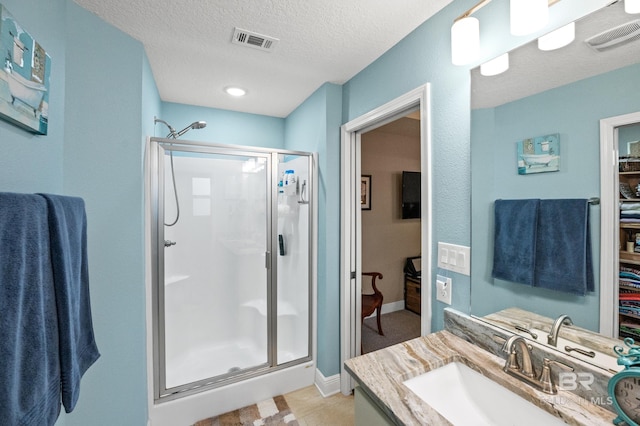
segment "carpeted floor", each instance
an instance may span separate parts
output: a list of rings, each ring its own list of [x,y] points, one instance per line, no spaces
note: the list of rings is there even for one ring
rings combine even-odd
[[[271,399],[210,418],[198,421],[194,426],[295,426],[299,426],[299,424],[289,407],[283,396],[277,396]]]
[[[376,316],[369,317],[365,319],[362,329],[362,352],[367,353],[405,341],[415,338],[420,336],[420,315],[407,310],[403,310],[381,315],[381,321],[382,331],[384,332],[384,336],[379,335],[377,331]]]

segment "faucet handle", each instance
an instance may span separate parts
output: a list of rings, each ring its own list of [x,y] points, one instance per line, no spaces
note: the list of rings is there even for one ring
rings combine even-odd
[[[519,325],[515,325],[514,328],[518,331],[529,334],[534,340],[537,340],[538,336],[538,335],[527,328]]]
[[[517,355],[517,353],[514,347],[508,355],[506,361],[504,369],[505,371],[509,370],[518,371],[520,370],[520,366],[518,362]]]
[[[541,386],[543,391],[547,393],[553,394],[557,393],[551,374],[550,364],[554,364],[570,371],[574,371],[574,368],[560,361],[555,360],[551,360],[545,357],[543,360],[543,365],[539,380]]]
[[[554,364],[570,371],[574,371],[573,367],[563,362],[546,358],[544,358],[543,361],[543,368],[545,365],[548,366],[551,364]]]

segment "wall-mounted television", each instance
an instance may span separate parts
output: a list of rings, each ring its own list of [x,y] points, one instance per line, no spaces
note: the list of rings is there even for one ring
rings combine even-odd
[[[421,218],[421,172],[406,171],[402,171],[402,219],[406,219]]]

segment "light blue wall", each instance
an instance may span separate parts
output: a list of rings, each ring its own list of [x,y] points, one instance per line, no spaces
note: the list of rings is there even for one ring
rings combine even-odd
[[[184,135],[183,139],[205,142],[273,148],[284,148],[284,136],[285,120],[281,118],[195,106],[167,102],[163,102],[161,114],[158,118],[166,120],[177,132],[195,121],[205,120],[208,125],[203,129],[190,131]],[[154,136],[163,137],[168,133],[166,126],[159,123],[155,127]]]
[[[7,192],[44,192],[57,193],[62,191],[63,181],[64,122],[65,98],[65,63],[66,45],[64,24],[66,0],[55,0],[44,2],[13,0],[3,0],[2,3],[14,17],[18,23],[40,43],[52,59],[52,67],[50,87],[48,136],[38,136],[21,129],[0,119],[0,190]]]
[[[67,32],[65,133],[64,151],[64,192],[84,198],[87,209],[92,309],[96,339],[102,356],[83,378],[81,395],[76,410],[65,418],[66,425],[82,425],[94,423],[144,425],[147,420],[147,397],[144,252],[143,129],[145,125],[142,103],[144,94],[147,109],[154,104],[153,88],[148,79],[149,72],[142,45],[69,0],[67,4],[66,28]]]
[[[583,297],[490,279],[492,255],[493,203],[494,199],[551,198],[588,198],[600,195],[600,157],[599,120],[640,110],[640,99],[632,88],[640,87],[640,65],[635,65],[587,79],[491,109],[473,111],[471,142],[473,163],[473,247],[474,253],[472,298],[474,315],[484,315],[512,306],[517,306],[553,318],[562,313],[570,314],[575,324],[595,331],[599,329],[599,243],[600,225],[599,207],[591,207],[591,223],[596,292]],[[515,144],[518,140],[555,133],[560,133],[560,171],[521,176],[517,174]]]
[[[82,197],[87,202],[90,287],[95,335],[102,357],[88,371],[82,381],[79,402],[72,414],[60,414],[58,425],[115,424],[147,424],[147,404],[144,263],[143,252],[143,193],[142,189],[143,113],[142,101],[146,98],[146,109],[157,103],[157,93],[141,44],[106,24],[71,1],[63,0],[42,2],[8,0],[3,3],[23,27],[33,35],[52,58],[49,132],[47,136],[35,136],[0,120],[0,190],[16,192],[49,192]]]
[[[340,296],[339,273],[339,208],[340,156],[339,145],[340,107],[342,99],[342,91],[340,86],[327,83],[320,88],[287,117],[285,131],[285,145],[287,149],[314,152],[318,153],[319,182],[317,182],[318,200],[318,254],[317,325],[318,367],[325,377],[339,373],[340,360],[339,331],[340,322],[339,311]]]

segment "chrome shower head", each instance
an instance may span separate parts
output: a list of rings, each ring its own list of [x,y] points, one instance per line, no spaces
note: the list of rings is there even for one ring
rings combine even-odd
[[[189,131],[189,130],[196,129],[201,129],[207,126],[205,121],[197,121],[192,123],[188,126],[181,130],[176,133],[174,137],[177,138],[183,135]]]
[[[170,132],[167,136],[167,138],[172,138],[176,139],[183,135],[192,129],[201,129],[206,127],[206,121],[197,121],[192,123],[188,126],[181,130],[176,132],[174,128],[165,121],[154,117],[154,124],[159,122],[165,124],[168,128]]]

